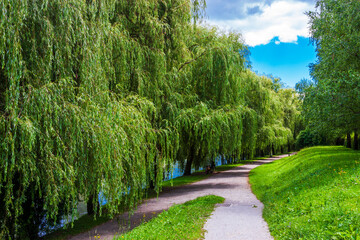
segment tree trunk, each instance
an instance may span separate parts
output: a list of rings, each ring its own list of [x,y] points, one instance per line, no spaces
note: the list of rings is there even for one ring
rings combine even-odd
[[[291,152],[291,145],[289,139],[288,141],[288,145],[287,143],[288,147],[288,152]]]
[[[157,158],[155,157],[154,173],[154,179],[150,179],[150,189],[154,190],[155,189],[157,174]]]
[[[353,143],[354,147],[353,145],[354,150],[359,150],[359,148],[358,135],[357,131],[355,131],[354,136],[354,145]]]
[[[23,231],[19,237],[19,235],[13,239],[40,239],[38,235],[39,231],[39,227],[40,227],[46,214],[44,210],[44,202],[42,198],[41,199],[35,189],[33,184],[28,190],[26,194],[28,197],[23,205],[23,212],[22,216],[25,221],[20,224]]]
[[[272,150],[271,145],[268,145],[267,148],[266,152],[268,153],[271,158],[272,156]]]
[[[191,174],[191,165],[192,167],[193,158],[188,158],[186,162],[186,164],[184,172],[184,176],[192,175]]]
[[[91,194],[89,197],[89,198],[87,202],[87,211],[88,215],[93,215],[95,213],[94,198],[94,194]],[[95,197],[96,199],[96,196]]]
[[[186,176],[191,175],[191,171],[192,163],[194,159],[195,155],[195,148],[192,146],[190,149],[190,151],[187,159],[185,168],[184,172],[184,176]]]
[[[346,147],[349,148],[351,148],[351,137],[350,133],[347,133],[347,143]]]
[[[338,146],[343,146],[345,142],[343,138],[339,137],[335,140],[337,141],[334,143]]]

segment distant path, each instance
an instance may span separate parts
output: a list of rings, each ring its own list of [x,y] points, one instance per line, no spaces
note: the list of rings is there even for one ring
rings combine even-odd
[[[205,234],[205,240],[216,240],[221,239],[232,240],[269,240],[273,239],[269,232],[268,226],[262,217],[263,205],[252,192],[250,187],[248,175],[251,170],[262,164],[271,162],[278,159],[288,156],[287,154],[262,160],[261,160],[232,169],[219,176],[223,181],[225,176],[228,177],[227,183],[231,184],[231,188],[223,189],[215,194],[226,198],[225,202],[217,207],[210,218],[205,225],[204,228],[207,232]]]
[[[204,195],[217,195],[226,198],[225,202],[217,207],[213,214],[204,227],[208,231],[205,235],[205,239],[218,239],[229,240],[233,239],[240,240],[248,240],[257,239],[261,240],[274,239],[270,236],[267,224],[262,217],[263,204],[257,200],[255,196],[251,191],[248,181],[248,175],[250,170],[262,164],[267,163],[289,155],[282,155],[276,157],[260,160],[226,171],[214,174],[210,177],[201,181],[162,192],[157,199],[155,198],[147,200],[139,207],[131,217],[126,213],[118,216],[118,217],[94,228],[88,232],[69,238],[82,240],[97,239],[110,239],[139,225],[144,218],[148,220],[175,204],[180,204]]]

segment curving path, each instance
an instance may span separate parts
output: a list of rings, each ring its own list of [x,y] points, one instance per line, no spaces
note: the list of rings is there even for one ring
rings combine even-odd
[[[220,239],[229,240],[233,239],[240,240],[244,239],[249,240],[261,239],[262,240],[273,239],[269,232],[267,224],[262,217],[263,204],[259,201],[251,191],[248,181],[248,177],[250,170],[262,164],[271,162],[278,159],[288,156],[289,155],[282,155],[276,157],[260,160],[223,172],[217,173],[206,179],[198,182],[168,190],[163,191],[158,198],[149,199],[139,206],[133,215],[129,217],[128,213],[123,214],[105,223],[94,228],[88,232],[74,236],[69,239],[78,239],[82,240],[97,239],[112,239],[116,235],[128,231],[137,226],[144,220],[148,220],[167,209],[174,204],[180,204],[204,195],[217,195],[226,198],[225,202],[217,207],[210,218],[205,225],[206,234],[205,239],[214,240]]]

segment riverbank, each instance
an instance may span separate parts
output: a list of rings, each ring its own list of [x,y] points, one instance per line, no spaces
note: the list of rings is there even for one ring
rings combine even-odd
[[[143,220],[148,221],[163,211],[168,209],[175,204],[181,204],[187,201],[192,200],[198,197],[209,195],[215,195],[226,198],[225,203],[231,195],[238,196],[238,201],[242,201],[246,198],[248,191],[245,195],[243,185],[239,184],[239,179],[247,179],[247,175],[250,169],[266,162],[266,160],[260,160],[244,165],[238,166],[228,171],[218,172],[211,175],[206,179],[189,184],[172,188],[165,188],[158,198],[154,198],[148,199],[135,210],[132,216],[127,213],[120,215],[113,219],[101,225],[96,227],[85,233],[75,236],[69,239],[86,240],[99,234],[100,239],[113,239],[114,236],[127,232],[140,225]],[[257,214],[259,222],[263,221],[261,215],[262,215],[261,208],[262,207],[255,208],[253,209],[258,212]],[[246,180],[247,187],[246,192],[250,188]],[[276,157],[268,161],[271,161],[277,159]],[[266,224],[264,221],[261,227]],[[257,202],[256,204],[260,206]]]
[[[243,161],[239,163],[228,164],[217,166],[215,172],[212,174],[207,174],[203,171],[196,172],[189,176],[184,176],[163,182],[163,193],[171,192],[175,190],[179,187],[198,182],[206,179],[220,173],[252,162],[258,160],[266,158],[258,158],[256,159]],[[79,219],[74,222],[74,228],[61,229],[44,237],[43,239],[50,240],[54,240],[67,239],[71,237],[90,230],[91,229],[110,221],[111,223],[112,219],[105,217],[99,217],[95,220],[92,216],[85,215]],[[156,198],[157,194],[154,192],[148,192],[148,198]],[[155,215],[150,213],[145,219],[148,220]],[[140,216],[134,216],[135,218]],[[116,230],[116,227],[112,228]]]

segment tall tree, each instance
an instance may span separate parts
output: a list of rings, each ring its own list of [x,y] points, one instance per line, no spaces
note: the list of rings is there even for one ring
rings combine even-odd
[[[242,90],[240,86],[241,79],[239,73],[244,70],[245,57],[239,52],[245,47],[239,34],[232,33],[228,35],[222,34],[216,28],[210,29],[199,27],[193,28],[194,33],[189,36],[188,46],[191,54],[189,59],[179,66],[179,71],[187,72],[184,76],[184,84],[187,89],[183,94],[193,96],[187,100],[186,106],[181,112],[176,123],[180,134],[180,145],[179,160],[186,164],[185,169],[185,175],[190,174],[192,166],[197,167],[201,166],[210,160],[221,154],[230,155],[241,152],[242,120],[243,104]]]
[[[346,132],[351,132],[358,128],[360,121],[360,80],[360,72],[359,31],[358,26],[360,22],[360,2],[348,0],[337,1],[333,0],[321,0],[316,2],[316,10],[308,13],[310,21],[310,29],[312,38],[316,46],[318,61],[312,67],[311,75],[315,80],[315,85],[307,95],[308,100],[305,100],[306,106],[306,114],[309,121],[316,122],[323,132],[333,129],[341,129]]]

